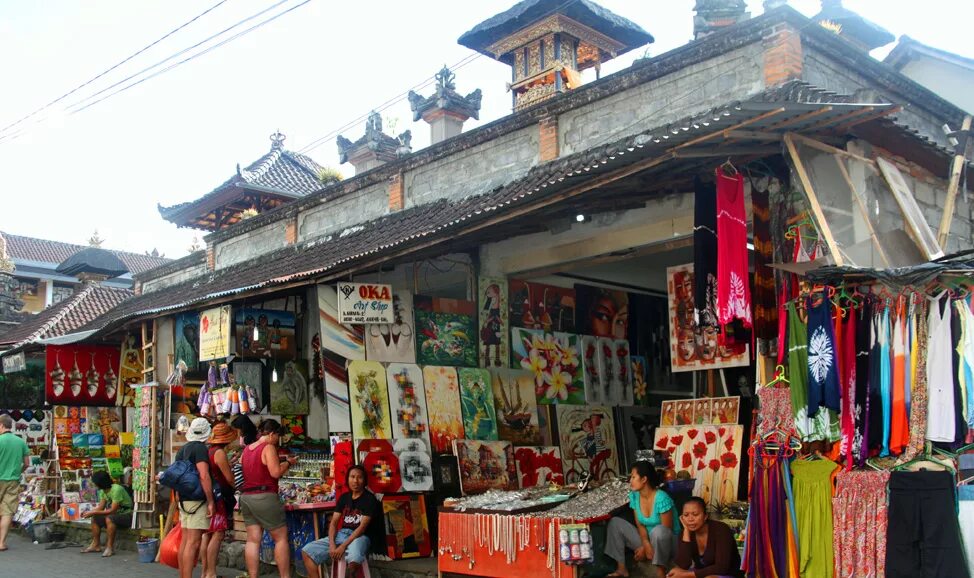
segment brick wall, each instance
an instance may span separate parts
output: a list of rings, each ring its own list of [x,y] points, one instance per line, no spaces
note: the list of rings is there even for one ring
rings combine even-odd
[[[774,27],[762,42],[764,53],[764,77],[766,86],[776,86],[789,80],[802,78],[802,45],[799,33],[790,24],[779,24]]]
[[[541,119],[539,126],[540,133],[539,137],[540,151],[540,162],[546,162],[558,158],[559,154],[558,127],[558,120],[557,116],[552,116]]]
[[[389,182],[388,189],[389,204],[388,207],[390,211],[398,211],[404,209],[404,200],[402,176],[401,172],[391,177]]]
[[[297,242],[297,219],[295,215],[287,219],[285,223],[285,244],[292,245]]]

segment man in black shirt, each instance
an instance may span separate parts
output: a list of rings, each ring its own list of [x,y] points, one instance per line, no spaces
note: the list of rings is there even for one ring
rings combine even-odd
[[[203,534],[210,529],[210,521],[215,509],[209,465],[209,456],[205,441],[209,439],[211,432],[211,426],[205,418],[200,417],[193,420],[186,434],[187,443],[177,453],[174,461],[187,460],[196,466],[206,501],[184,500],[180,499],[179,510],[182,532],[179,553],[179,568],[180,578],[190,578],[198,560],[198,555]]]

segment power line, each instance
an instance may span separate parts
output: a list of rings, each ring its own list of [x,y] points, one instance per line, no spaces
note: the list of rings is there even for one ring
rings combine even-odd
[[[9,125],[0,128],[0,134],[19,124],[63,100],[88,85],[94,82],[148,50],[199,19],[223,4],[229,0],[221,0],[201,13],[167,33],[158,39],[144,47],[107,69],[48,103]]]

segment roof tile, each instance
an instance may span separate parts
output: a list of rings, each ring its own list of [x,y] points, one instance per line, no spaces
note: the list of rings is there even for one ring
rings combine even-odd
[[[0,343],[18,347],[43,339],[60,336],[74,332],[84,327],[113,309],[127,299],[133,296],[133,292],[129,290],[103,286],[95,284],[87,284],[71,296],[39,313],[3,334]]]
[[[0,232],[0,236],[6,240],[6,248],[8,256],[13,259],[19,259],[43,262],[58,265],[76,253],[90,247],[74,244]],[[120,259],[133,274],[137,274],[167,263],[169,259],[162,257],[157,257],[135,253],[111,250],[110,252]]]

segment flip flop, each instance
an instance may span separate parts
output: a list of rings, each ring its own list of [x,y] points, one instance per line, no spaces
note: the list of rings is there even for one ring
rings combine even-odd
[[[81,554],[92,553],[96,553],[101,552],[101,548],[99,547],[95,548],[95,547],[88,546],[80,551]]]
[[[102,554],[102,557],[109,557],[113,556],[114,553],[115,552],[111,549],[106,548]]]
[[[9,550],[9,547],[2,547],[4,548],[0,548],[0,552],[6,551]]]

